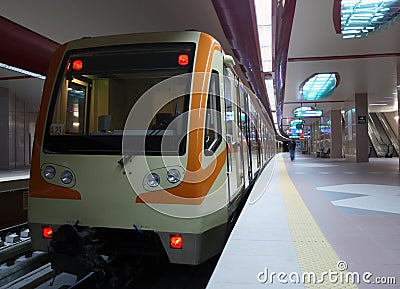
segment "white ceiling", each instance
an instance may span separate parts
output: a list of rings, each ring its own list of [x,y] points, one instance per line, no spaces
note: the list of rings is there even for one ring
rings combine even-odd
[[[363,39],[342,39],[341,35],[335,33],[332,14],[333,0],[298,0],[296,8],[289,48],[289,60],[287,68],[285,98],[285,102],[298,102],[303,101],[299,92],[299,85],[306,79],[315,73],[326,72],[338,72],[340,77],[339,85],[332,95],[320,101],[329,101],[322,103],[317,103],[317,109],[324,109],[324,115],[328,114],[330,109],[344,109],[343,103],[330,101],[342,101],[354,98],[355,93],[368,93],[369,104],[384,101],[389,101],[386,106],[369,106],[370,111],[392,111],[397,110],[397,103],[385,97],[393,97],[396,91],[397,79],[397,67],[400,62],[400,57],[371,57],[378,54],[400,54],[400,21]],[[283,116],[285,118],[293,116],[292,110],[301,104],[285,104]],[[316,57],[326,57],[332,60],[312,60]],[[367,55],[367,58],[361,58],[356,55]],[[345,60],[349,56],[356,56]],[[296,58],[301,60],[294,62]]]
[[[42,35],[60,43],[86,36],[95,36],[139,32],[183,30],[188,29],[195,29],[210,33],[219,38],[224,36],[212,4],[210,0],[170,0],[166,1],[160,0],[120,0],[116,1],[102,0],[69,1],[61,0],[37,0],[28,7],[26,0],[2,0],[0,4],[0,11],[3,16]]]
[[[71,40],[88,36],[96,36],[140,32],[163,31],[171,31],[193,29],[208,33],[217,38],[229,54],[229,46],[224,34],[213,6],[211,0],[167,0],[120,0],[116,1],[102,0],[69,1],[61,0],[37,0],[28,5],[26,0],[1,0],[0,5],[0,14],[4,17],[61,44]],[[0,87],[9,87],[20,98],[28,102],[38,109],[41,96],[41,91],[44,81],[36,79],[28,80],[6,80],[0,81]],[[18,73],[0,69],[0,78],[5,77],[23,75]]]
[[[368,93],[369,103],[385,100],[395,92],[397,80],[397,67],[400,62],[400,57],[369,57],[374,54],[400,53],[400,22],[363,39],[343,39],[334,32],[332,16],[333,0],[297,0],[297,4],[289,48],[289,61],[287,67],[285,95],[285,102],[300,102],[299,87],[300,83],[313,74],[320,72],[338,72],[340,76],[340,84],[333,94],[323,101],[343,101],[353,97],[355,93]],[[0,5],[0,15],[59,43],[82,37],[136,32],[163,31],[194,29],[206,32],[218,38],[226,51],[230,54],[230,49],[213,6],[211,0],[120,0],[116,1],[102,0],[69,1],[61,0],[37,0],[31,5],[27,5],[26,0],[1,0]],[[31,79],[25,80],[0,81],[0,86],[12,88],[13,92],[35,107],[39,106],[43,80]],[[343,109],[343,102],[325,102],[316,104],[326,114],[332,109]],[[292,117],[292,110],[298,106],[285,104],[283,118]],[[397,103],[391,101],[387,106],[378,108],[392,111],[397,109]],[[368,58],[337,59],[338,56],[369,55]],[[16,76],[20,74],[0,69],[0,78],[6,76]],[[327,57],[333,60],[313,60],[314,57]],[[297,58],[303,61],[290,61]],[[378,107],[369,107],[375,111]]]

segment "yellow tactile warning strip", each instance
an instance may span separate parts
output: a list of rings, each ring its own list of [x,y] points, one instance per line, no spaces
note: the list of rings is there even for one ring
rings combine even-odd
[[[280,184],[282,188],[282,192],[290,230],[298,258],[298,260],[306,288],[357,288],[350,277],[352,275],[346,271],[347,267],[346,263],[341,261],[332,247],[319,228],[288,174],[284,162],[282,154],[281,153],[278,167]]]

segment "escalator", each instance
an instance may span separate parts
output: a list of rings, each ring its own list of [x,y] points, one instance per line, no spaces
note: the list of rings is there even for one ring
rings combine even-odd
[[[400,155],[399,146],[399,140],[397,137],[393,127],[391,126],[384,113],[379,113],[379,111],[376,115],[385,131],[393,147],[395,156],[399,156]]]
[[[369,114],[368,127],[368,133],[369,139],[372,145],[372,148],[376,157],[385,157],[385,156],[387,152],[387,146],[380,137],[375,126],[375,124],[372,118],[371,117],[371,113]],[[371,157],[371,152],[370,155]]]
[[[369,113],[368,132],[369,140],[372,146],[370,156],[376,155],[378,157],[390,157],[399,155],[398,148],[398,140],[392,129],[392,135],[389,130],[391,128],[389,124],[385,118],[383,114],[378,116],[377,113]],[[381,118],[384,123],[385,124],[381,123]],[[388,132],[385,130],[388,129]]]

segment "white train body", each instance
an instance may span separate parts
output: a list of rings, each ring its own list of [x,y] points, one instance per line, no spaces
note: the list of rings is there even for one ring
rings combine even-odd
[[[181,32],[135,34],[79,39],[59,47],[52,60],[46,80],[36,130],[30,182],[29,221],[35,250],[50,251],[53,255],[53,262],[64,263],[55,268],[77,274],[66,256],[73,247],[64,250],[70,234],[78,234],[88,245],[91,241],[105,238],[96,249],[99,255],[109,255],[116,251],[120,254],[135,252],[142,254],[150,253],[150,245],[161,244],[160,248],[173,263],[198,264],[219,253],[226,239],[229,224],[246,189],[275,152],[275,136],[271,121],[256,96],[243,85],[234,70],[232,58],[225,55],[220,45],[212,36],[199,32]],[[70,227],[59,233],[58,245],[52,240],[61,226]],[[84,239],[92,233],[97,236]]]

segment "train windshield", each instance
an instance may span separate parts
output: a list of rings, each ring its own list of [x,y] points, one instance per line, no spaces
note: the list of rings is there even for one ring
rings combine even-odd
[[[172,82],[174,87],[170,88],[164,85],[157,89],[153,88],[176,76],[192,72],[195,47],[195,43],[164,43],[162,44],[139,44],[110,48],[98,48],[70,51],[65,58],[55,86],[49,110],[43,147],[44,153],[105,154],[121,154],[123,136],[129,135],[135,143],[135,138],[144,139],[142,151],[148,155],[160,155],[162,148],[163,154],[180,155],[184,154],[186,146],[187,122],[184,117],[176,117],[184,115],[189,109],[190,76],[181,80]],[[132,117],[135,105],[145,96],[146,107],[141,109],[153,114],[147,122],[136,119],[135,129],[126,134],[126,127],[127,119]],[[162,103],[162,95],[169,89],[180,91],[179,95]],[[171,137],[176,141],[168,141]]]

